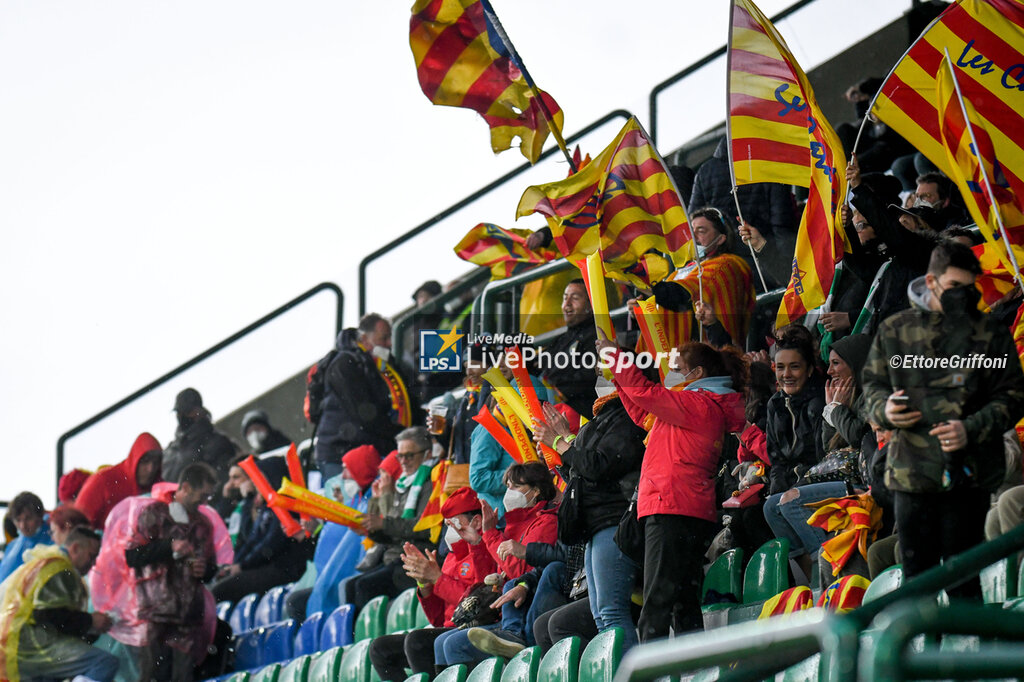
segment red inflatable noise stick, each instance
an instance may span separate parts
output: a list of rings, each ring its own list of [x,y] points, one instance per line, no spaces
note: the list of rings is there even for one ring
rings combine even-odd
[[[304,489],[306,485],[302,469],[301,463],[298,457],[296,444],[292,442],[286,454],[286,461],[291,481]],[[310,515],[301,512],[300,517],[300,521],[305,522],[310,520]]]
[[[305,531],[299,524],[286,510],[274,505],[278,494],[271,486],[259,469],[253,456],[250,456],[238,464],[244,470],[279,520],[285,533],[289,537],[294,537],[301,534],[305,536]]]

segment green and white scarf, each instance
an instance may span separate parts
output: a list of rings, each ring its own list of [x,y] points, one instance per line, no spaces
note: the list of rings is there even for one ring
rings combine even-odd
[[[430,467],[422,464],[415,473],[411,475],[404,475],[395,482],[395,488],[399,494],[404,494],[408,488],[409,492],[406,498],[404,508],[402,514],[402,518],[414,518],[416,514],[418,499],[422,491],[423,485],[430,475]]]

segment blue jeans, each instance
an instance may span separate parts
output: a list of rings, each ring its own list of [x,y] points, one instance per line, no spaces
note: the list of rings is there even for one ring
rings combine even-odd
[[[847,487],[845,482],[827,482],[806,485],[798,487],[799,497],[784,504],[779,503],[784,492],[768,497],[763,508],[766,521],[776,537],[788,539],[790,546],[789,558],[795,558],[805,554],[815,554],[829,537],[825,530],[808,525],[807,521],[813,514],[815,510],[804,506],[809,503],[819,502],[825,499],[848,496]]]
[[[542,572],[535,591],[528,603],[518,608],[512,602],[502,606],[501,629],[521,639],[529,646],[535,645],[533,625],[537,618],[544,613],[564,605],[568,601],[561,588],[567,566],[562,562],[552,562],[545,566]],[[506,592],[514,587],[518,580],[509,580],[505,585]]]
[[[490,658],[491,654],[486,654],[477,649],[468,641],[468,629],[454,629],[442,634],[434,640],[434,652],[436,666],[448,666],[463,663],[476,663]],[[482,627],[488,630],[494,630],[498,628],[498,623]]]
[[[599,633],[612,627],[620,627],[624,630],[623,652],[639,642],[631,614],[630,600],[639,566],[622,553],[613,538],[618,527],[612,526],[599,531],[592,536],[585,549],[585,564],[588,586],[588,596],[592,614]]]

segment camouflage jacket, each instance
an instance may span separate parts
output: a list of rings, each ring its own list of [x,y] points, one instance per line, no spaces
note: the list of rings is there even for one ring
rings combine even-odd
[[[865,418],[895,432],[888,449],[885,481],[891,490],[907,492],[942,492],[943,474],[948,466],[964,466],[972,473],[966,485],[993,491],[1001,482],[1005,471],[1002,434],[1021,418],[1024,407],[1024,377],[1010,332],[985,315],[975,318],[962,314],[953,319],[924,307],[923,277],[908,286],[915,307],[888,317],[879,327],[862,374]],[[908,409],[922,411],[922,419],[910,429],[895,429],[885,416],[885,405],[890,394],[902,388],[910,398]],[[928,434],[935,424],[962,419],[969,444],[959,453],[943,453],[937,438]],[[970,366],[979,360],[977,353],[1004,363],[1005,367]],[[916,366],[909,356],[918,356],[934,366]],[[939,364],[948,358],[946,368]],[[959,361],[960,367],[950,366]]]

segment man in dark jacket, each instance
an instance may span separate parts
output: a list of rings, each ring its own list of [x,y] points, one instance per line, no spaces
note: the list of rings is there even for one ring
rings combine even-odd
[[[895,432],[887,453],[885,483],[893,493],[904,574],[910,578],[983,541],[985,518],[991,492],[1003,481],[1005,465],[1001,435],[1019,419],[1024,403],[1024,378],[1012,338],[1006,329],[978,310],[979,293],[974,282],[982,270],[974,254],[964,244],[941,242],[932,252],[927,274],[911,283],[909,294],[913,307],[890,317],[880,325],[863,372],[864,410],[869,420]],[[977,577],[950,592],[952,596],[981,597]]]
[[[214,429],[209,411],[204,408],[200,393],[193,388],[186,388],[177,395],[174,407],[178,423],[175,438],[163,451],[162,472],[163,479],[169,481],[177,481],[182,471],[191,464],[204,463],[213,468],[222,483],[226,478],[230,462],[236,453],[236,447],[226,435]]]
[[[799,223],[799,218],[791,190],[788,186],[774,183],[754,183],[737,186],[737,194],[743,218],[748,227],[753,227],[749,239],[758,256],[768,289],[783,287],[788,283]],[[715,207],[726,217],[726,225],[734,225],[733,219],[737,214],[728,159],[727,141],[724,137],[719,143],[712,157],[703,163],[697,171],[688,211],[691,215],[700,208]],[[737,248],[736,253],[747,261],[752,270],[756,271],[749,247]],[[758,294],[763,291],[759,277],[755,276],[754,281]]]
[[[585,367],[583,362],[566,362],[563,358],[560,369],[555,363],[560,356],[571,357],[573,352],[577,354],[592,353],[596,340],[596,329],[593,312],[585,284],[582,279],[574,279],[567,284],[563,296],[562,311],[567,330],[545,349],[550,360],[542,369],[544,378],[560,392],[566,403],[587,420],[593,417],[592,406],[596,398],[594,366]]]
[[[341,459],[345,452],[363,445],[373,445],[382,457],[393,449],[394,437],[404,427],[397,421],[402,418],[398,411],[392,411],[396,402],[405,412],[405,419],[409,420],[409,399],[404,382],[394,380],[398,373],[390,363],[391,329],[389,322],[379,315],[372,313],[363,317],[356,329],[345,329],[339,334],[336,347],[338,352],[327,368],[325,397],[322,402],[322,413],[317,428],[316,463],[326,480],[342,473]]]

